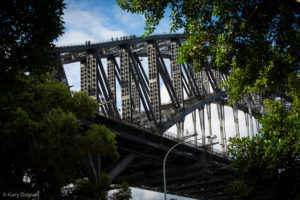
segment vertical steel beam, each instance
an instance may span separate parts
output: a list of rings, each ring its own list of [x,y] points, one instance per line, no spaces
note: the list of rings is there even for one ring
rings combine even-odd
[[[177,134],[177,138],[182,138],[184,135],[184,119],[180,120],[177,124],[176,122]]]
[[[153,120],[155,124],[156,126],[157,124],[157,120],[155,116],[154,110],[152,106],[148,95],[146,89],[146,83],[145,83],[141,73],[138,69],[138,66],[136,60],[135,60],[130,48],[128,48],[129,57],[130,57],[132,62],[129,63],[130,70],[132,74],[132,76],[137,86],[138,90],[139,93],[145,110],[149,121]],[[132,72],[135,70],[136,74]],[[150,115],[151,113],[151,117]]]
[[[226,138],[225,125],[224,127],[225,123],[224,107],[223,102],[222,104],[221,102],[217,104],[217,108],[219,121],[220,131],[220,143],[222,150],[223,153],[227,152],[226,151]]]
[[[212,137],[212,130],[211,115],[211,104],[207,104],[206,107],[207,111],[208,125],[208,132],[210,137]]]
[[[197,140],[198,142],[197,133],[197,129],[196,124],[197,126],[196,119],[196,111],[193,111],[192,114],[193,127],[194,133],[192,134],[196,135],[194,137],[195,146],[196,148],[198,144]]]
[[[260,130],[260,126],[259,121],[258,119],[255,119],[257,131],[258,134]]]
[[[165,85],[172,102],[173,106],[177,108],[181,108],[181,106],[180,102],[178,98],[175,90],[171,79],[168,72],[162,56],[161,55],[158,47],[156,43],[155,44],[155,45],[158,57],[157,56],[158,69],[163,81]]]
[[[253,123],[252,116],[252,112],[251,97],[249,96],[247,96],[246,99],[248,107],[249,117],[250,122],[251,138],[254,136]]]
[[[238,109],[237,104],[234,104],[232,108],[233,110],[234,124],[235,125],[236,137],[240,138],[238,137],[240,137],[239,128],[238,113]]]
[[[87,92],[89,96],[91,96],[96,99],[97,94],[96,75],[96,58],[94,54],[90,53],[89,52],[86,56],[86,57],[85,61],[82,61],[80,65],[81,71],[81,90]]]
[[[250,138],[249,129],[249,117],[248,113],[244,113],[245,117],[246,126],[247,132],[247,137]]]
[[[226,134],[225,119],[225,108],[224,103],[223,101],[221,105],[222,111],[222,115],[223,113],[222,119],[223,129],[224,139],[225,151],[227,151],[227,138]]]
[[[183,93],[183,82],[182,78],[183,76],[181,68],[181,65],[177,62],[179,54],[179,45],[178,41],[174,40],[172,40],[171,43],[171,78],[175,91],[176,95],[177,93],[178,100],[181,105],[181,107],[184,107],[183,102],[184,98]],[[177,129],[178,137],[179,138],[183,136],[182,128],[184,122],[180,121],[179,123],[178,121]],[[178,130],[179,127],[180,130]]]
[[[176,40],[172,40],[174,41],[171,41],[171,79],[175,89],[178,99],[181,104],[183,103],[183,93],[182,78],[182,74],[181,65],[177,62],[179,54],[179,45],[177,41]]]
[[[116,104],[116,77],[115,68],[114,57],[108,57],[107,60],[107,73],[109,86],[112,93],[112,102],[115,106]]]
[[[98,84],[97,85],[97,80],[99,79],[96,67],[97,66],[96,59],[95,55],[91,53],[88,53],[85,59],[80,62],[80,67],[81,87],[81,91],[83,91],[87,93],[87,94],[101,103],[103,101],[101,97],[102,93]],[[106,115],[108,110],[106,106],[102,104],[100,104],[99,109],[100,107],[100,112],[101,112],[105,115]]]
[[[149,85],[150,91],[150,101],[154,110],[156,118],[158,122],[158,124],[161,120],[161,106],[160,89],[160,85],[157,59],[157,54],[154,42],[149,41],[147,45],[148,65]]]
[[[200,78],[202,79],[200,79],[202,86],[203,90],[202,93],[203,91],[202,95],[210,94],[211,93],[210,88],[210,83],[207,75],[205,71],[203,70],[201,71],[200,72]]]
[[[202,106],[202,107],[198,109],[199,113],[200,125],[201,131],[202,145],[205,145],[206,141],[205,143],[205,125],[204,106]]]
[[[128,52],[126,47],[121,47],[120,50],[120,67],[121,85],[122,89],[121,90],[122,110],[122,118],[127,121],[132,121],[132,110],[131,91],[131,78],[129,64],[129,57]]]
[[[138,90],[138,86],[134,79],[132,77],[131,82],[131,90],[132,106],[133,106],[132,109],[135,114],[135,112],[139,113],[140,111],[140,99]],[[131,73],[133,77],[134,76],[137,77],[137,71],[135,70],[139,70],[134,68],[133,68]],[[135,57],[130,57],[129,62],[133,63],[134,61],[135,63]]]

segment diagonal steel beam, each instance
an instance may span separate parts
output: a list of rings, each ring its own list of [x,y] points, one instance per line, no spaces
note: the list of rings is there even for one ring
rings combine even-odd
[[[196,82],[194,78],[194,74],[192,72],[189,68],[189,66],[185,67],[187,66],[183,63],[182,65],[186,75],[187,75],[189,85],[190,85],[192,93],[195,95],[193,96],[200,96],[200,92],[196,84]]]
[[[218,87],[217,86],[217,82],[213,74],[209,65],[207,65],[209,64],[205,65],[205,71],[207,75],[208,79],[211,84],[212,88],[213,88],[214,92],[218,92],[220,91]]]
[[[170,97],[174,106],[178,108],[182,107],[181,106],[177,95],[175,91],[175,89],[172,83],[171,79],[167,70],[159,49],[156,43],[154,43],[156,48],[157,53],[158,65],[158,69],[161,76],[165,84]]]
[[[99,56],[96,56],[97,61],[96,68],[97,77],[97,82],[99,82],[106,102],[109,102],[110,100],[109,93],[108,95],[107,88],[109,88],[104,80],[104,76],[101,72],[101,66],[103,69],[103,66],[101,61],[102,60],[97,57]],[[110,103],[104,105],[108,107],[108,109],[109,113],[113,115],[114,111],[114,110]],[[99,68],[98,67],[99,64]],[[100,70],[98,69],[100,68]]]
[[[188,97],[191,97],[192,95],[192,91],[193,93],[192,89],[191,89],[189,84],[184,75],[182,75],[182,83],[184,84],[182,84],[184,88],[184,89],[186,92]]]
[[[117,106],[113,101],[114,96],[110,88],[108,80],[105,72],[104,69],[101,59],[99,57],[98,51],[96,54],[97,64],[98,62],[99,66],[104,83],[104,85],[107,91],[106,95],[107,101],[112,101],[112,103],[108,104],[110,108],[109,108],[111,111],[111,106],[112,104],[112,108],[117,115],[116,117],[120,118],[119,112],[118,111]],[[96,69],[98,70],[97,66]]]
[[[144,69],[142,64],[139,59],[138,55],[135,53],[134,56],[137,62],[137,65],[139,69],[142,73],[142,77],[141,75],[143,81],[147,84],[145,84],[146,86],[146,90],[149,96],[149,87],[148,83],[149,81],[147,77]]]
[[[135,83],[137,86],[139,94],[143,104],[145,110],[149,121],[153,120],[155,124],[157,124],[157,120],[155,116],[155,113],[150,101],[149,97],[146,92],[146,88],[145,84],[142,80],[141,73],[137,66],[136,60],[135,60],[130,48],[129,46],[127,49],[130,57],[132,61],[132,64],[129,61],[129,65],[131,72],[132,76],[134,79]],[[134,73],[134,68],[138,77],[136,77]],[[140,86],[141,84],[141,88]],[[132,65],[133,64],[133,67]],[[140,80],[142,81],[139,81]]]

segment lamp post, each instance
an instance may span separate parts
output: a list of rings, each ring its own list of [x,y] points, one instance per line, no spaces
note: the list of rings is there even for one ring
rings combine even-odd
[[[165,166],[167,158],[170,152],[175,148],[181,144],[186,143],[186,141],[181,141],[183,142],[180,142],[171,147],[167,152],[164,158],[163,163],[163,172],[164,188],[164,199],[167,200],[166,187],[166,179]],[[194,136],[198,134],[194,134],[192,135],[186,136],[180,139],[184,139],[183,140]]]

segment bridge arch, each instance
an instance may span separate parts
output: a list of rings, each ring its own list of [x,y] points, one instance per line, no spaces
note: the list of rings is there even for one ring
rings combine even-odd
[[[194,137],[195,145],[202,145],[212,146],[215,140],[212,125],[211,105],[216,106],[219,132],[216,136],[224,153],[226,150],[227,140],[225,124],[225,106],[227,102],[227,90],[218,86],[227,77],[218,71],[211,69],[209,65],[203,66],[202,71],[196,71],[190,63],[178,64],[177,60],[179,53],[179,48],[188,36],[182,34],[149,35],[147,38],[131,36],[123,37],[106,42],[96,43],[87,42],[81,45],[62,46],[55,48],[55,52],[61,64],[61,68],[57,71],[57,77],[67,84],[67,79],[62,65],[80,61],[81,89],[97,100],[100,106],[99,113],[104,116],[119,119],[138,127],[163,135],[171,127],[176,126],[176,134],[178,138],[183,137],[185,128],[184,121],[186,117],[192,115],[193,133],[199,132],[201,142],[197,143],[198,137]],[[251,116],[255,116],[261,112],[261,98],[255,94],[250,96],[233,106],[233,116],[236,135],[240,135],[238,109],[244,112],[248,136],[253,136],[255,127]],[[167,96],[171,101],[166,103],[161,100]],[[161,87],[165,88],[166,93],[162,93]]]

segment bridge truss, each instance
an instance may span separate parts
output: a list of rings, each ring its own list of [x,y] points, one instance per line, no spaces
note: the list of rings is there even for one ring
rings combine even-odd
[[[169,191],[180,195],[204,199],[232,199],[231,195],[224,193],[228,179],[232,177],[233,171],[228,165],[229,161],[225,154],[227,147],[225,125],[225,114],[224,107],[228,102],[226,90],[218,85],[226,79],[225,75],[211,68],[209,64],[205,65],[200,71],[196,71],[191,63],[178,64],[177,60],[179,53],[179,47],[184,43],[187,36],[183,34],[169,34],[165,35],[155,35],[144,38],[131,36],[100,43],[87,43],[80,45],[63,46],[55,48],[55,53],[61,64],[56,73],[58,79],[67,84],[67,78],[64,71],[63,65],[80,61],[81,90],[85,91],[99,103],[99,112],[96,122],[105,124],[117,134],[118,144],[122,159],[116,164],[104,166],[111,177],[116,183],[126,180],[133,186],[162,191],[161,186],[157,186],[162,182],[161,166],[164,153],[173,145],[180,141],[184,134],[184,121],[187,115],[192,114],[193,133],[197,133],[197,123],[200,123],[200,138],[196,135],[191,143],[184,145],[173,152],[177,155],[170,159],[167,176],[173,176]],[[236,133],[239,137],[239,125],[238,110],[244,111],[248,137],[254,135],[254,131],[252,117],[262,112],[262,98],[257,95],[245,95],[244,99],[233,106],[233,116]],[[211,107],[212,103],[216,104],[220,130],[219,135],[212,135],[212,116]],[[219,141],[222,152],[213,151],[212,146],[216,144],[215,139]],[[175,125],[178,133],[170,136],[166,131]],[[167,95],[171,99],[167,104],[161,100]],[[161,89],[164,84],[167,92],[163,94]],[[94,166],[91,173],[97,178]],[[205,111],[207,116],[207,123],[205,123]],[[206,136],[205,128],[209,128]],[[180,172],[181,176],[173,175]],[[90,159],[92,164],[94,159]],[[198,121],[196,112],[198,112]]]
[[[159,134],[162,134],[175,124],[177,128],[177,138],[184,137],[184,121],[186,116],[192,113],[192,119],[194,126],[194,133],[196,133],[196,112],[198,112],[201,136],[201,144],[196,143],[194,144],[204,145],[208,142],[212,143],[212,139],[211,104],[216,102],[220,129],[220,133],[217,137],[224,153],[226,150],[226,144],[225,117],[224,106],[227,102],[227,95],[225,89],[218,86],[222,81],[226,80],[226,76],[219,72],[210,68],[209,64],[205,65],[202,70],[198,71],[194,69],[192,64],[179,64],[177,61],[179,53],[179,48],[186,38],[186,35],[180,34],[174,34],[170,35],[160,35],[150,36],[146,38],[136,37],[125,37],[107,42],[99,43],[93,43],[87,42],[83,45],[77,45],[60,47],[56,48],[56,52],[59,57],[61,64],[65,64],[75,62],[80,62],[81,78],[81,90],[85,91],[99,102],[100,107],[99,114],[106,116],[116,118],[129,122],[141,128],[147,129]],[[256,115],[262,111],[261,100],[257,95],[249,95],[242,101],[233,106],[233,112],[236,131],[236,135],[239,135],[239,127],[238,110],[244,111],[246,120],[247,134],[253,136],[254,132],[251,116]],[[208,136],[205,135],[205,120],[204,116],[205,106],[206,108],[208,123]],[[121,109],[118,108],[116,91],[121,89]],[[162,104],[162,96],[169,95],[171,102]],[[167,94],[161,94],[161,88],[163,84],[167,88]],[[146,64],[140,60],[144,58],[148,59]],[[195,141],[199,140],[196,135]],[[61,80],[67,78],[62,76]],[[106,66],[103,64],[106,60]]]

